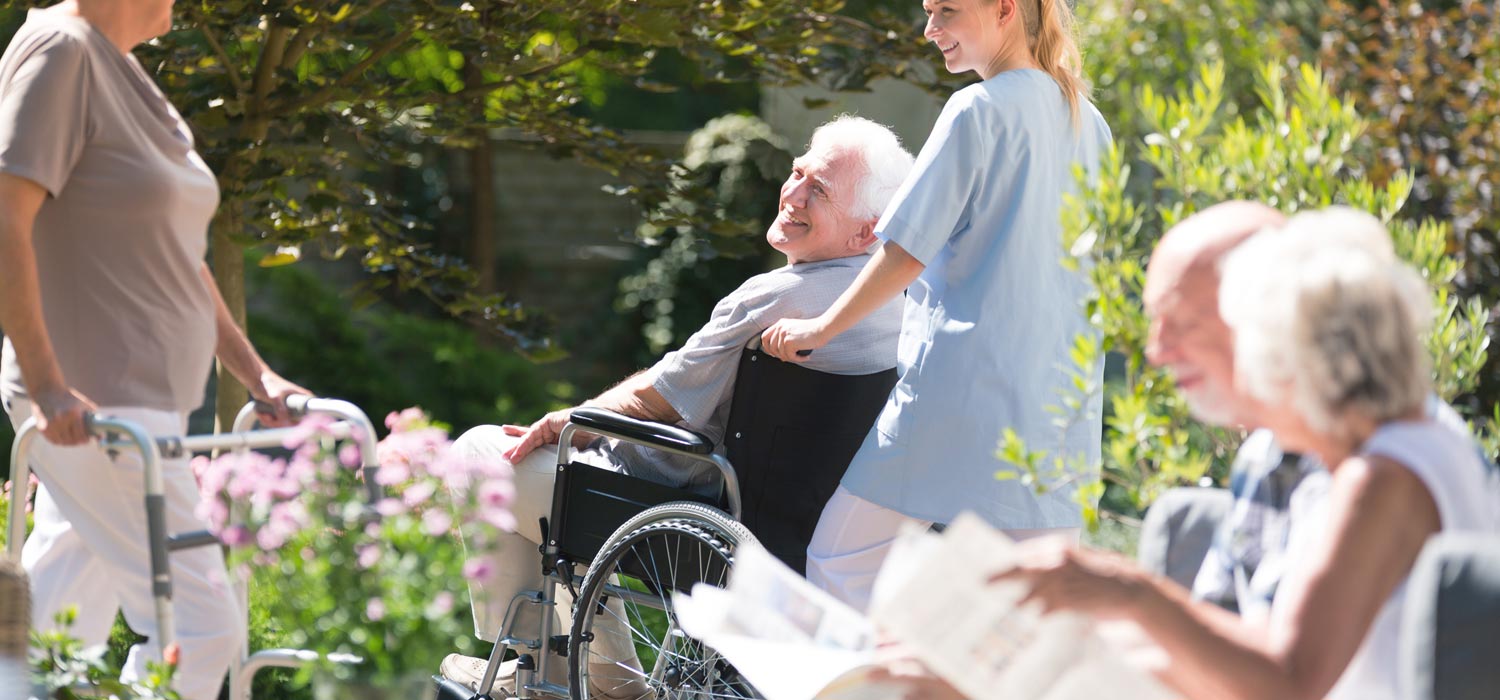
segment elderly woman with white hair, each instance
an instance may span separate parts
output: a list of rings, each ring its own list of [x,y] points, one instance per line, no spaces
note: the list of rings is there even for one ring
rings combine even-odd
[[[1427,538],[1441,531],[1500,532],[1500,480],[1469,435],[1430,416],[1430,373],[1420,336],[1429,323],[1428,294],[1418,274],[1396,258],[1387,231],[1374,217],[1350,209],[1337,208],[1295,216],[1283,229],[1262,231],[1228,255],[1219,294],[1222,315],[1234,335],[1236,392],[1287,449],[1317,454],[1331,469],[1331,487],[1315,516],[1294,523],[1287,571],[1265,621],[1248,620],[1189,597],[1187,591],[1120,558],[1099,552],[1028,548],[1026,564],[993,578],[1030,584],[1029,598],[1050,610],[1070,609],[1100,618],[1133,620],[1167,653],[1171,664],[1157,674],[1185,696],[1196,698],[1396,698],[1404,682],[1396,656],[1407,577]]]

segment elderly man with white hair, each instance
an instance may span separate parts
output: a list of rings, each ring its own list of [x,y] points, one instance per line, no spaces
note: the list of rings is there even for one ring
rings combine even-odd
[[[889,129],[864,118],[843,116],[815,130],[806,153],[797,158],[781,189],[777,215],[765,234],[769,245],[786,256],[786,266],[751,278],[717,304],[708,322],[679,349],[584,404],[643,419],[685,426],[720,443],[727,421],[737,365],[743,348],[780,317],[821,314],[841,295],[864,267],[877,240],[872,230],[884,207],[908,174],[914,159]],[[515,468],[517,532],[504,537],[495,569],[471,584],[477,636],[493,640],[508,603],[518,592],[541,588],[538,518],[549,514],[557,457],[554,445],[572,409],[550,413],[530,426],[480,426],[461,435],[454,448],[474,458],[510,461]],[[834,343],[818,350],[805,364],[813,370],[858,376],[886,370],[896,365],[896,345],[901,323],[899,302],[894,299]],[[673,458],[631,445],[598,441],[575,446],[596,448],[599,457],[626,473],[709,494],[718,491],[717,471],[703,463]],[[445,677],[478,687],[486,661],[452,654],[441,667]],[[594,639],[595,647],[619,642],[619,649],[603,650],[603,658],[634,659],[627,635],[602,632]],[[619,688],[593,688],[593,697],[640,697],[645,690],[627,682]],[[507,682],[514,669],[506,669],[501,680]]]
[[[1050,610],[1071,609],[1103,619],[1131,619],[1168,653],[1172,663],[1158,674],[1184,696],[1199,698],[1395,698],[1404,681],[1396,657],[1408,574],[1428,537],[1441,531],[1500,532],[1500,478],[1465,431],[1430,415],[1430,373],[1420,336],[1429,323],[1429,298],[1420,276],[1395,256],[1388,233],[1374,217],[1350,209],[1338,208],[1295,216],[1284,228],[1261,231],[1225,258],[1218,302],[1234,348],[1233,400],[1289,450],[1313,454],[1329,467],[1329,489],[1319,508],[1293,523],[1283,578],[1264,620],[1244,619],[1192,598],[1182,589],[1107,553],[1029,549],[1027,563],[993,578],[1029,583],[1029,598]]]

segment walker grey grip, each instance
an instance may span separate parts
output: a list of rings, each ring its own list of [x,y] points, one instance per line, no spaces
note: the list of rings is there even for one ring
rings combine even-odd
[[[221,540],[211,532],[204,530],[173,535],[168,538],[167,549],[172,552],[200,547],[221,544]]]
[[[293,394],[285,398],[285,404],[288,411],[293,417],[302,417],[307,414],[309,401],[315,397],[304,394]]]
[[[165,496],[161,494],[147,494],[145,499],[152,571],[152,585],[153,595],[160,598],[171,598],[172,590],[168,554],[168,537],[166,525]]]

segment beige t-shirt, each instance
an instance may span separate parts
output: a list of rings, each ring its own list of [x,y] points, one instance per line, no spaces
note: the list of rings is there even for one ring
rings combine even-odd
[[[33,9],[0,59],[0,171],[39,183],[49,193],[35,221],[34,243],[44,317],[65,381],[100,405],[188,411],[200,405],[216,342],[214,304],[200,272],[207,246],[207,229],[219,198],[216,179],[194,149],[190,130],[135,58],[121,53],[106,37],[82,19]],[[0,388],[8,397],[25,395],[12,343],[6,338],[0,366]]]

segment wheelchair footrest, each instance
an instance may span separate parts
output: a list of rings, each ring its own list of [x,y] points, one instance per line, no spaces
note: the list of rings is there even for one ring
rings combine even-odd
[[[432,678],[435,684],[434,700],[491,700],[488,695],[479,695],[465,685],[435,674]]]

